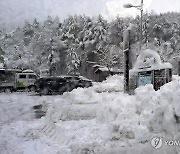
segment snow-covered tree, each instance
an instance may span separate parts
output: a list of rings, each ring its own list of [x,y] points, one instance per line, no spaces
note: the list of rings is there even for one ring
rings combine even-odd
[[[122,41],[123,43],[123,32],[125,27],[123,19],[119,17],[118,16],[115,20],[110,23],[109,32],[109,40],[111,44],[119,46]]]
[[[77,74],[78,69],[79,69],[80,64],[80,60],[76,52],[74,51],[72,50],[74,49],[70,49],[70,50],[67,56],[68,63],[67,64],[68,74],[73,74],[73,75]]]
[[[0,64],[4,64],[4,55],[5,53],[3,49],[2,48],[1,46],[0,48]]]
[[[109,71],[111,71],[111,70],[114,66],[118,64],[119,58],[117,54],[113,52],[115,51],[112,50],[112,47],[108,45],[107,45],[103,48],[99,48],[99,52],[98,50],[99,56],[99,64],[108,68]]]
[[[48,69],[50,65],[48,57],[53,56],[56,60],[56,69],[55,74],[59,75],[62,74],[66,74],[70,63],[74,65],[70,57],[72,50],[76,54],[81,64],[79,67],[83,66],[85,67],[88,60],[89,53],[93,53],[95,58],[91,60],[98,64],[107,65],[103,60],[112,55],[108,62],[110,67],[115,63],[111,60],[118,58],[118,66],[122,66],[122,42],[123,32],[131,22],[135,24],[134,39],[132,49],[136,54],[139,38],[140,17],[134,18],[120,18],[118,17],[114,20],[110,22],[106,20],[101,16],[93,18],[83,15],[74,15],[67,18],[61,23],[58,17],[54,18],[50,16],[43,22],[38,22],[36,18],[32,23],[26,21],[23,28],[19,27],[9,33],[1,28],[0,35],[0,45],[4,52],[3,58],[8,68],[16,67],[24,69],[29,68],[39,72],[41,68],[44,69]],[[161,56],[166,61],[180,54],[176,51],[177,45],[180,39],[180,14],[176,13],[166,13],[158,15],[152,13],[143,15],[143,40],[142,49],[148,48],[144,45],[148,42],[148,47],[158,51]],[[52,37],[54,39],[53,43],[49,42]],[[112,46],[117,49],[112,51]],[[118,53],[115,52],[116,50],[120,52]]]

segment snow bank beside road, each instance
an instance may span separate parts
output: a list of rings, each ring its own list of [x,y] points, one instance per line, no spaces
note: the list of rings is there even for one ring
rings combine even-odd
[[[54,127],[59,130],[59,136],[64,136],[64,140],[59,139],[61,144],[65,146],[73,153],[83,153],[84,150],[94,153],[146,153],[163,153],[167,152],[172,154],[179,150],[177,147],[164,147],[156,151],[150,145],[150,141],[152,137],[157,136],[173,139],[180,139],[178,132],[180,128],[180,115],[179,111],[180,89],[180,81],[175,80],[165,85],[157,92],[152,88],[152,85],[148,85],[144,87],[139,87],[136,91],[134,96],[130,96],[122,93],[123,82],[122,77],[116,76],[111,77],[106,81],[102,83],[99,83],[90,88],[85,89],[79,88],[69,93],[65,93],[61,99],[57,99],[49,111],[47,116],[50,116],[52,121],[56,123]]]

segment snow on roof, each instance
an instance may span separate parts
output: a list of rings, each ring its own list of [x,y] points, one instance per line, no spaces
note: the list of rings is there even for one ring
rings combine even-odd
[[[99,71],[106,72],[110,70],[106,67],[101,67],[99,68],[94,72],[97,73]],[[110,71],[113,72],[123,72],[123,70],[121,69],[115,69],[111,68]]]
[[[24,70],[23,73],[34,73],[34,71],[32,70]]]
[[[104,66],[96,64],[96,65],[91,66],[94,68],[97,67],[104,67]]]
[[[135,64],[133,68],[133,70],[139,71],[140,70],[150,70],[157,69],[172,68],[172,65],[169,63],[162,63],[160,57],[157,52],[149,49],[144,50],[140,55],[139,55]]]
[[[87,78],[83,76],[79,76],[79,78],[83,79],[81,80],[91,81],[93,80],[87,79]]]
[[[18,69],[10,69],[0,68],[1,72],[2,70],[6,71],[17,72],[22,72],[22,70]]]

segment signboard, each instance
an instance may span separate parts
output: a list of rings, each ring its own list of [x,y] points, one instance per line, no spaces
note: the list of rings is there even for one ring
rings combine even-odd
[[[139,76],[138,81],[138,86],[145,86],[147,84],[152,84],[152,76]]]
[[[147,71],[145,72],[139,72],[138,79],[138,86],[145,86],[147,84],[152,84],[152,75],[151,71]]]

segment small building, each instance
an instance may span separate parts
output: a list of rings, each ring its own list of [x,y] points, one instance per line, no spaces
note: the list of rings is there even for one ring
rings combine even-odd
[[[163,85],[166,83],[170,82],[172,79],[172,65],[169,63],[162,63],[160,57],[157,52],[148,49],[144,51],[138,56],[138,57],[136,62],[132,70],[130,70],[130,91],[132,91],[136,88],[140,86],[143,86],[147,84],[152,84],[155,90],[157,90]]]
[[[172,58],[171,61],[172,64],[174,69],[173,68],[173,73],[180,76],[180,56],[176,56]]]
[[[103,80],[107,80],[106,79],[109,75],[122,74],[123,74],[123,69],[112,69],[111,67],[110,71],[107,67],[100,66],[102,67],[97,68],[95,71],[95,81],[100,82],[105,81]]]

